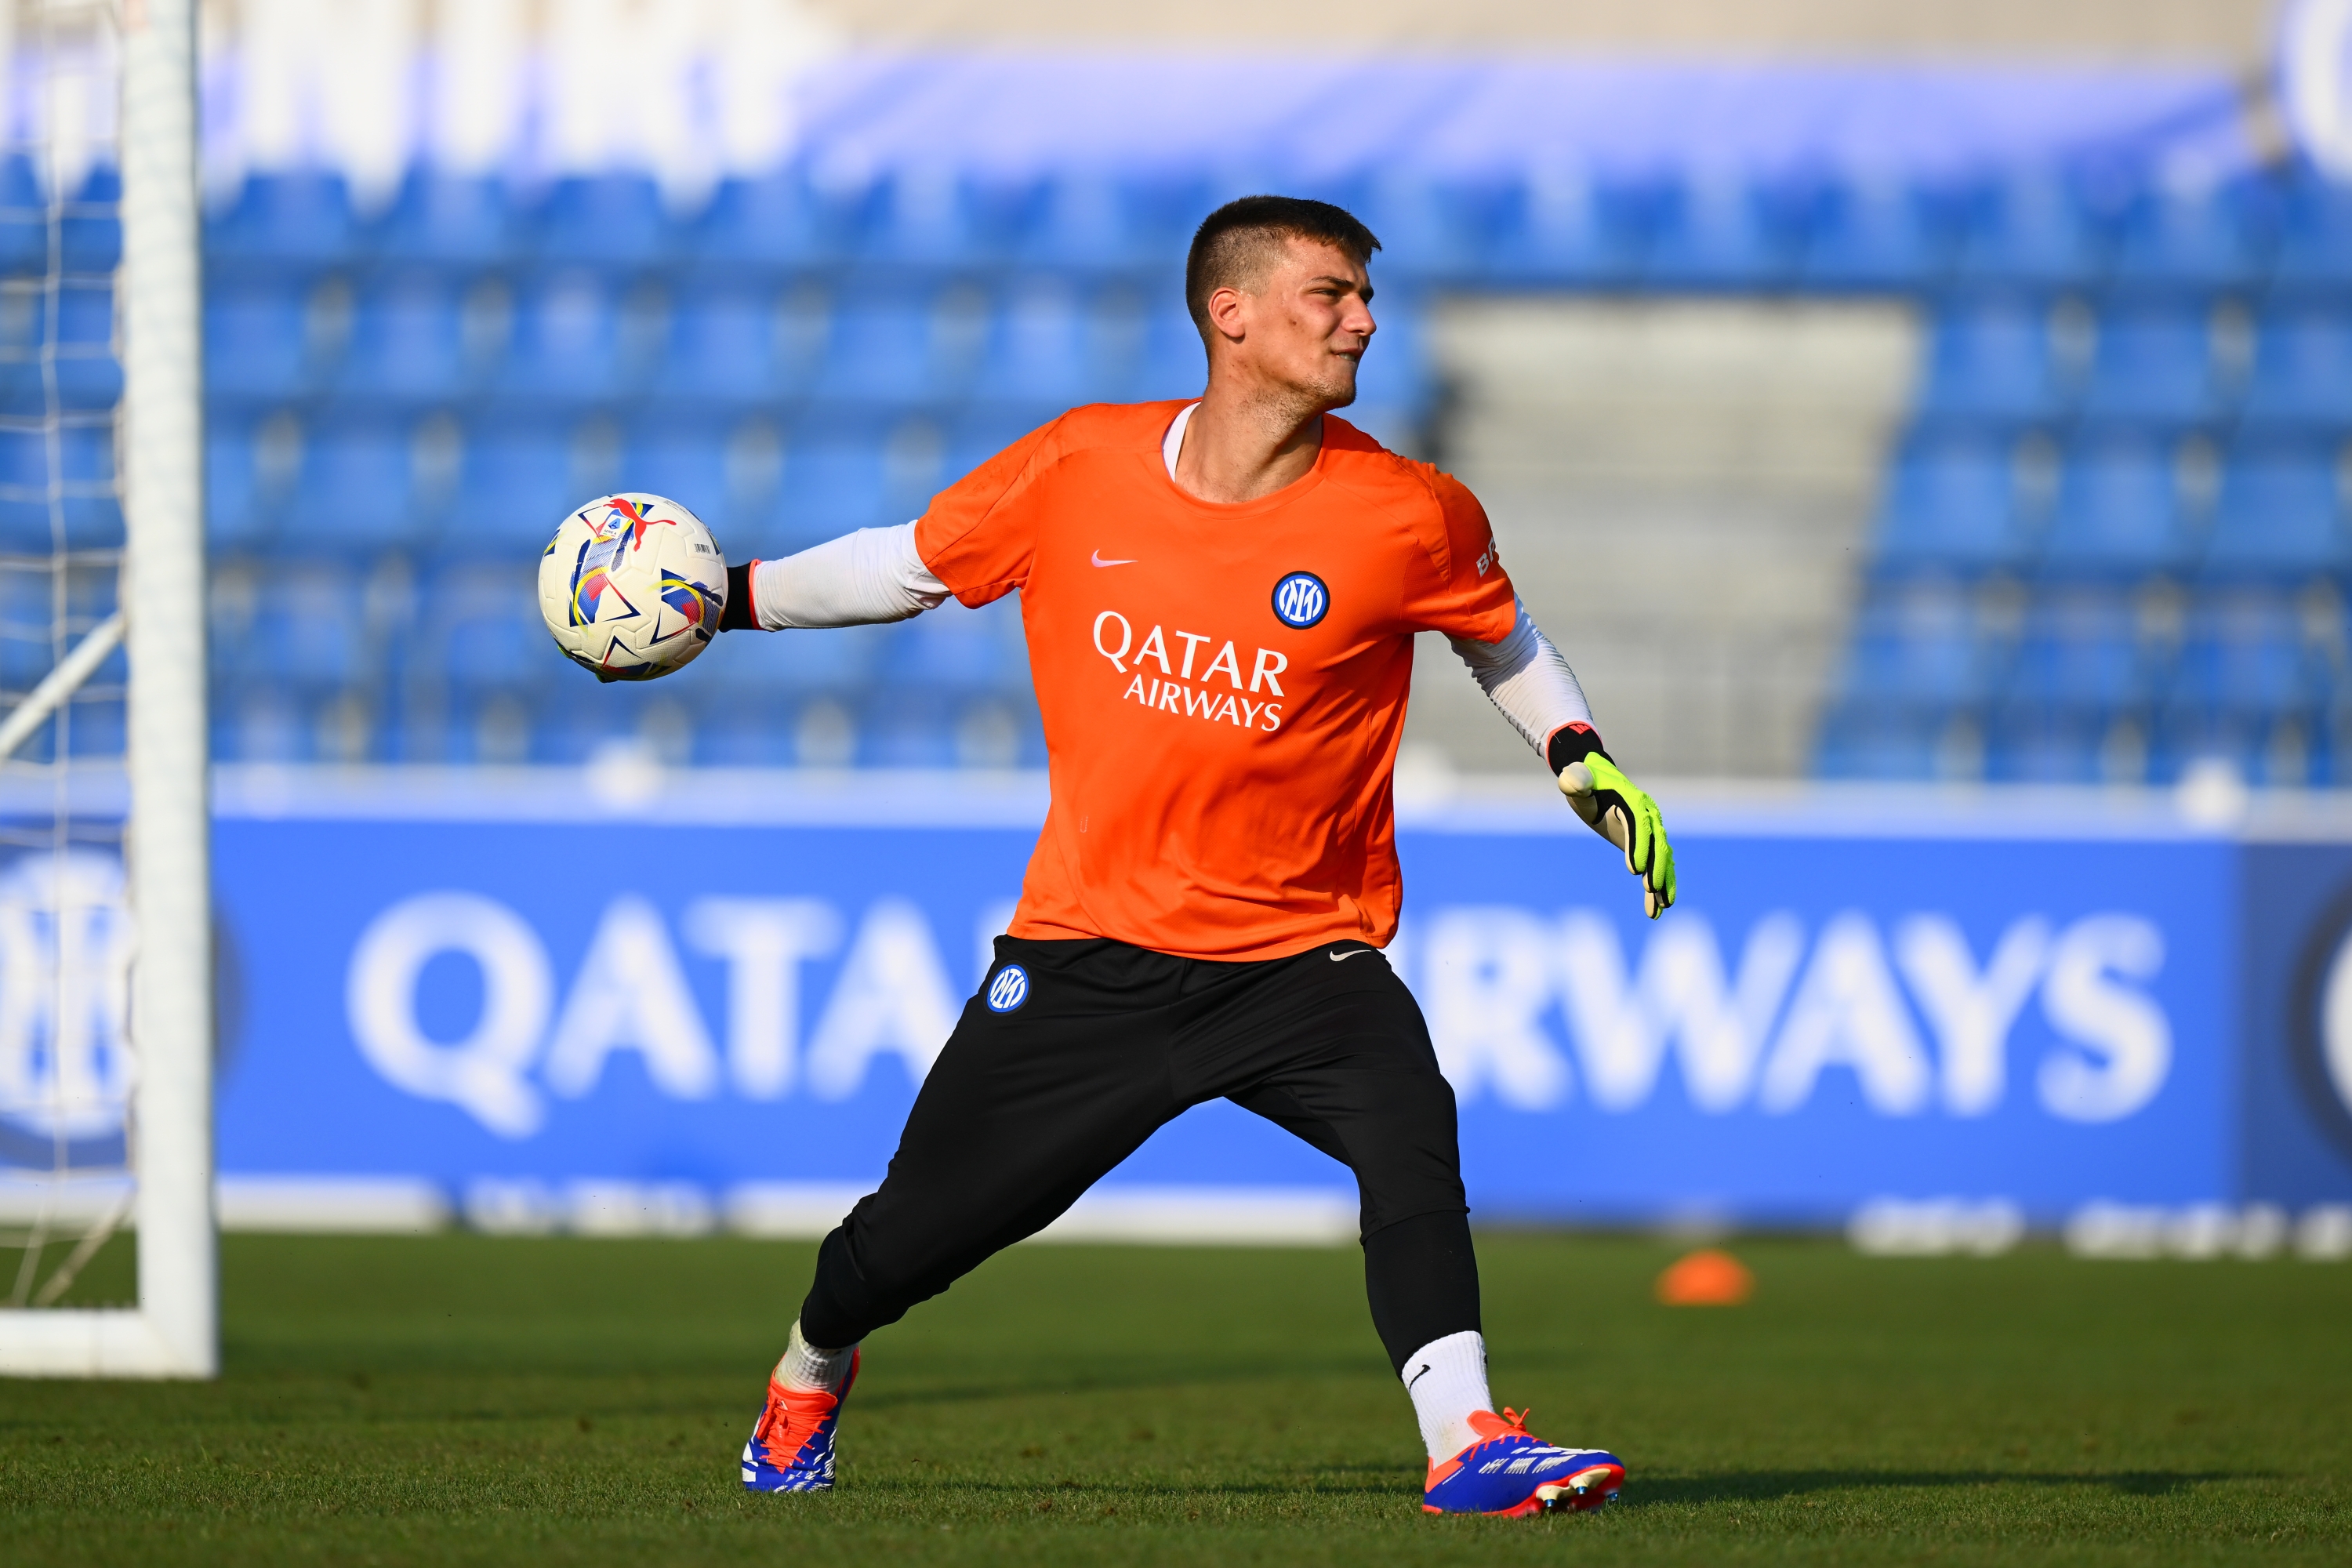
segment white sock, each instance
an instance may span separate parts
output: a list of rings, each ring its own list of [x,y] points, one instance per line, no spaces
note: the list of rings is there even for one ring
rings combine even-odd
[[[811,1346],[803,1337],[797,1319],[792,1328],[785,1351],[775,1369],[775,1379],[788,1390],[837,1392],[848,1377],[855,1345],[835,1350],[823,1350]]]
[[[1407,1359],[1400,1374],[1412,1401],[1429,1458],[1433,1461],[1448,1459],[1479,1438],[1467,1421],[1472,1411],[1492,1410],[1483,1334],[1465,1331],[1429,1342]]]

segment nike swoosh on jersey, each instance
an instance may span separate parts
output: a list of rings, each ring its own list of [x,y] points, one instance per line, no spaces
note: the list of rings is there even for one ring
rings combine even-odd
[[[1344,952],[1331,951],[1326,955],[1335,963],[1376,950],[1366,948]]]
[[[1092,553],[1091,560],[1093,565],[1099,568],[1127,564],[1137,563],[1136,559],[1119,559],[1107,560],[1102,557],[1097,547]]]

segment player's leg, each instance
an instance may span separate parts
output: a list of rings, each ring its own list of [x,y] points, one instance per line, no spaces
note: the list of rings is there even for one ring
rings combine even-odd
[[[923,1081],[884,1180],[821,1244],[816,1274],[772,1380],[768,1405],[743,1455],[743,1481],[756,1490],[822,1489],[831,1485],[833,1426],[856,1371],[858,1343],[1003,1247],[1044,1227],[1182,1107],[1171,1092],[1166,1059],[1170,1012],[1184,962],[1108,941],[1035,942],[999,938],[997,962]]]
[[[1432,1466],[1423,1505],[1432,1510],[1518,1513],[1596,1505],[1617,1492],[1622,1466],[1602,1451],[1556,1447],[1536,1440],[1511,1412],[1496,1413],[1488,1393],[1476,1268],[1460,1172],[1455,1107],[1418,1006],[1381,957],[1334,961],[1320,949],[1266,969],[1263,992],[1199,1038],[1180,1039],[1177,1058],[1219,1073],[1255,1068],[1260,1075],[1230,1094],[1238,1104],[1267,1117],[1350,1167],[1359,1181],[1368,1295],[1376,1328],[1412,1401]]]

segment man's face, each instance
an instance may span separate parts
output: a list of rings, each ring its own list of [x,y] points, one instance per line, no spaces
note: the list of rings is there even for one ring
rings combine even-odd
[[[1295,238],[1285,241],[1281,256],[1255,292],[1241,291],[1237,305],[1244,338],[1234,347],[1237,360],[1258,377],[1289,388],[1326,408],[1344,407],[1354,401],[1359,363],[1377,326],[1368,307],[1373,292],[1365,266],[1337,247]]]

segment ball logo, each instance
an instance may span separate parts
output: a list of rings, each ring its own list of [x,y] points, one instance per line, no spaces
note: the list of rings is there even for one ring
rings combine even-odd
[[[1276,584],[1272,597],[1273,613],[1286,625],[1295,629],[1309,629],[1322,620],[1329,609],[1330,598],[1327,585],[1312,573],[1297,572],[1285,576]]]
[[[1029,990],[1029,978],[1022,965],[1006,965],[992,980],[986,993],[986,1004],[992,1011],[1001,1014],[1008,1013],[1020,1007],[1026,999]]]

